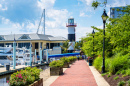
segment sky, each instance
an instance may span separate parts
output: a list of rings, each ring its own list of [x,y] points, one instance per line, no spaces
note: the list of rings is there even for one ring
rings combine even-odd
[[[17,34],[21,34],[36,33],[37,31],[40,20],[43,10],[43,9],[47,10],[45,12],[45,34],[55,36],[61,36],[67,38],[68,32],[68,28],[67,30],[66,23],[68,22],[68,18],[74,17],[75,23],[77,23],[76,32],[76,41],[77,41],[81,40],[79,39],[86,36],[86,33],[91,33],[92,31],[91,25],[102,29],[103,23],[102,25],[102,20],[101,16],[103,12],[103,9],[105,8],[108,15],[109,17],[110,13],[110,7],[114,7],[130,5],[130,0],[107,0],[107,4],[106,7],[103,7],[101,6],[94,10],[94,8],[90,6],[94,0],[0,0],[0,35]],[[39,34],[40,34],[44,33],[42,29],[43,29],[43,22],[41,22],[41,25],[39,29]],[[101,3],[103,3],[104,0],[97,0]]]

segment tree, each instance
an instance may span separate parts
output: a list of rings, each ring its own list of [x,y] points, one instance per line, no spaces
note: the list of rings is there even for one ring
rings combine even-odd
[[[64,41],[62,46],[59,46],[64,50],[63,53],[67,53],[67,49],[69,48],[69,40],[65,41]]]
[[[109,19],[110,23],[106,23],[105,42],[105,51],[106,57],[111,57],[116,54],[119,53],[121,53],[123,55],[129,54],[130,56],[130,7],[129,5],[122,11],[127,12],[124,16],[120,17],[121,18],[111,19],[111,18]],[[103,43],[102,45],[103,41],[103,30],[99,28],[92,26],[93,29],[97,30],[96,34],[95,32],[94,41],[94,52],[93,51],[93,47],[92,43],[93,41],[92,35],[91,33],[87,34],[87,36],[82,40],[85,41],[82,48],[85,53],[89,56],[91,57],[94,53],[95,55],[95,56],[102,55]]]

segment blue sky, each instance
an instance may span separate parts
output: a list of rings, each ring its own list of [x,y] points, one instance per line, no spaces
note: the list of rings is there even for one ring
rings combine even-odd
[[[80,40],[81,37],[85,37],[86,35],[86,33],[91,33],[92,31],[92,30],[91,26],[95,26],[101,28],[102,28],[102,21],[101,16],[103,12],[104,7],[100,7],[95,10],[91,7],[91,2],[92,4],[93,0],[0,0],[0,34],[18,34],[22,33],[23,34],[32,33],[36,33],[42,12],[42,11],[45,7],[46,11],[46,34],[56,36],[62,36],[66,38],[67,38],[67,29],[66,25],[68,18],[72,17],[74,18],[76,23],[77,23],[76,32],[76,40]],[[110,7],[113,7],[130,5],[130,0],[108,0],[108,2],[106,8],[105,8],[108,15],[110,15]],[[42,28],[43,24],[41,24],[41,26],[39,30],[39,33],[42,33]],[[103,0],[97,0],[102,3]]]

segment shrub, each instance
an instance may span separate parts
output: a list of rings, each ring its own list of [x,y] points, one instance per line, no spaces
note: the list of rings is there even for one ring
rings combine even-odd
[[[130,76],[130,69],[127,69],[126,71],[126,75]]]
[[[119,75],[121,72],[121,71],[119,71],[115,73],[117,74],[115,75]]]
[[[101,69],[102,65],[102,59],[104,58],[100,57],[99,57],[95,58],[95,59],[93,63],[94,67],[101,72],[101,71],[102,67]]]
[[[49,66],[52,67],[63,67],[64,63],[64,62],[60,60],[55,60],[57,61],[53,61],[49,63]]]
[[[124,86],[125,85],[125,81],[120,81],[119,83],[118,81],[118,86]]]
[[[128,61],[127,57],[128,59],[128,55],[122,56],[120,56],[119,54],[117,55],[113,58],[111,59],[109,71],[110,73],[115,74],[117,71],[127,69],[129,66]]]
[[[32,67],[28,67],[24,70],[18,71],[15,73],[11,74],[11,77],[9,81],[10,86],[25,86],[30,84],[39,79],[40,71],[42,70],[35,68],[37,67],[31,68]]]
[[[129,86],[130,86],[130,79],[127,81],[128,85]]]
[[[122,69],[121,74],[126,74],[126,72],[127,71],[123,70]]]
[[[128,76],[125,74],[123,75],[121,76],[123,77]]]
[[[107,77],[109,78],[111,76],[110,73]]]
[[[72,57],[74,56],[71,56],[67,58],[71,61],[73,61],[77,59],[77,57],[76,56]]]
[[[118,76],[117,76],[112,79],[116,80],[120,77]]]
[[[61,60],[65,63],[69,63],[71,61],[66,57],[61,58],[59,59]]]
[[[104,73],[100,75],[104,76],[109,73]]]

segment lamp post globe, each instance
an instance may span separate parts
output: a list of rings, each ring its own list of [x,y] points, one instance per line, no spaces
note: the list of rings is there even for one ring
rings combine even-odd
[[[108,17],[106,13],[105,8],[104,11],[101,17],[102,17],[103,23],[103,36],[104,34],[103,39],[103,60],[102,73],[105,73],[105,24]]]
[[[95,33],[94,28],[92,32],[93,38],[93,60],[94,58],[94,37]]]

